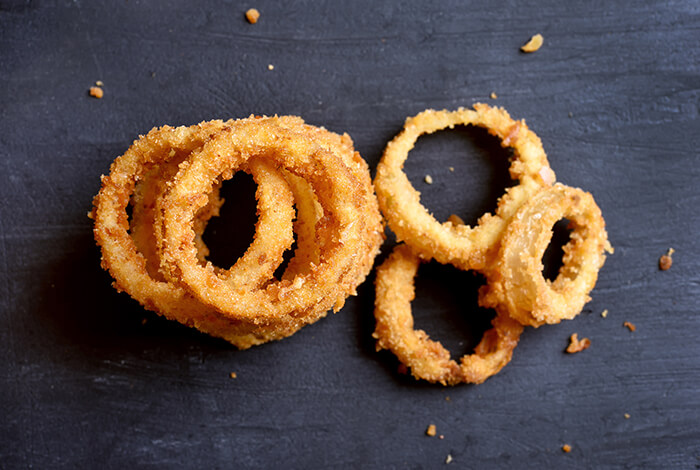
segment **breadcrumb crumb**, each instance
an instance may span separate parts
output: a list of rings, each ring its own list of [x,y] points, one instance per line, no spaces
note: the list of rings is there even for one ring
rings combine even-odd
[[[230,374],[230,378],[234,379],[237,378],[237,373],[235,372],[231,372]]]
[[[268,66],[268,70],[274,70],[274,65],[270,64]]]
[[[445,461],[446,464],[450,464],[453,460],[453,459],[451,455],[452,454],[448,454]]]
[[[247,20],[250,24],[256,24],[260,16],[260,12],[256,9],[255,8],[251,8],[246,11],[245,16]]]
[[[526,44],[521,47],[521,52],[529,53],[537,51],[543,44],[543,37],[541,34],[537,34],[532,36],[530,40]]]
[[[89,92],[90,96],[99,99],[103,98],[104,94],[104,92],[102,88],[98,86],[92,86],[94,87],[90,87]]]
[[[99,87],[103,87],[104,85],[104,84],[101,80],[97,80],[95,83],[95,85]]]
[[[669,249],[666,254],[662,255],[659,260],[659,269],[663,271],[668,270],[672,265],[673,259],[672,261],[672,256],[675,251],[673,248],[669,248]]]
[[[449,171],[452,172],[454,172],[454,167],[449,167]]]
[[[431,437],[434,437],[436,434],[436,427],[434,424],[430,424],[427,429],[426,432],[427,435]]]
[[[562,451],[566,453],[567,453],[571,452],[572,448],[571,445],[567,444],[564,444],[562,447]]]
[[[573,333],[570,338],[570,345],[566,348],[566,352],[571,354],[579,352],[584,350],[590,347],[591,342],[588,338],[584,338],[579,341],[577,333]]]
[[[434,183],[433,182],[433,177],[432,179],[431,175],[426,175],[424,179],[425,183],[430,184]]]
[[[636,331],[636,327],[633,323],[626,321],[622,325],[626,327],[632,332]]]
[[[607,318],[608,314],[609,313],[607,309],[606,309],[601,312],[601,317],[603,318]]]
[[[443,440],[444,439],[444,435],[439,435],[439,439]]]
[[[497,99],[498,97],[496,93],[495,92],[491,92],[490,97],[492,99]]]
[[[629,413],[625,413],[624,416],[625,419],[629,419],[631,416]]]

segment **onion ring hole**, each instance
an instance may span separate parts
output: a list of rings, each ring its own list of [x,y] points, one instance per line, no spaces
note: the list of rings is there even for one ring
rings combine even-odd
[[[480,217],[486,213],[495,213],[499,199],[507,189],[517,183],[509,177],[509,168],[513,149],[501,147],[501,142],[497,137],[490,135],[487,129],[470,125],[460,125],[450,129],[444,129],[431,134],[420,135],[405,164],[404,169],[413,186],[421,192],[421,200],[426,208],[441,222],[447,221],[450,215],[457,214],[468,226],[476,226]],[[433,180],[432,184],[427,184],[424,179],[429,174]]]

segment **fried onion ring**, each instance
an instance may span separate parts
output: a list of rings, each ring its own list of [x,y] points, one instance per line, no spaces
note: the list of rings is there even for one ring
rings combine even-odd
[[[343,149],[329,150],[323,141],[319,142],[305,125],[280,118],[257,118],[237,121],[229,125],[181,164],[168,193],[158,200],[157,224],[162,223],[161,268],[168,279],[181,285],[203,303],[215,309],[227,318],[266,328],[274,326],[277,331],[292,332],[324,315],[331,308],[337,311],[365,276],[381,242],[379,217],[368,217],[365,213],[373,195],[345,162],[351,161],[357,164],[359,156],[352,153],[344,159],[335,154]],[[193,224],[197,211],[208,202],[207,196],[217,181],[228,178],[252,157],[260,157],[293,174],[304,178],[313,190],[323,210],[323,216],[316,224],[316,237],[322,247],[318,264],[311,263],[307,273],[299,273],[291,280],[274,281],[260,289],[247,289],[228,284],[209,264],[202,266],[197,263]]]
[[[601,212],[590,193],[560,184],[556,185],[535,195],[518,210],[506,229],[495,264],[487,273],[488,285],[480,294],[480,303],[506,313],[522,324],[537,327],[545,323],[552,324],[575,317],[590,299],[589,294],[596,282],[599,270],[605,262],[605,252],[612,253]],[[543,277],[542,257],[552,238],[554,223],[563,218],[569,219],[571,231],[569,242],[564,246],[563,264],[556,279],[552,283]]]
[[[474,105],[474,110],[461,108],[455,111],[444,111],[427,110],[406,120],[403,131],[388,144],[377,169],[375,187],[381,210],[398,239],[406,242],[424,259],[434,259],[443,264],[452,264],[461,269],[483,269],[497,249],[501,235],[511,217],[532,195],[554,183],[555,175],[551,169],[539,138],[529,130],[524,121],[514,121],[505,110],[479,103]],[[477,226],[456,225],[449,222],[439,223],[420,202],[420,195],[413,187],[402,169],[409,153],[420,135],[433,133],[457,125],[472,125],[485,128],[500,139],[503,147],[513,147],[514,153],[509,172],[512,178],[519,181],[519,185],[509,188],[499,202],[495,214],[486,214],[480,218]]]
[[[117,290],[124,291],[148,309],[207,333],[224,338],[241,348],[267,341],[272,335],[253,331],[252,327],[219,316],[209,307],[196,300],[177,284],[160,281],[151,277],[146,266],[147,260],[137,247],[129,232],[129,222],[126,210],[136,183],[142,176],[180,154],[188,155],[201,146],[227,124],[221,121],[213,121],[195,126],[174,128],[167,126],[153,130],[133,143],[126,153],[113,162],[109,176],[102,177],[102,188],[95,198],[92,216],[95,221],[95,239],[102,249],[102,264],[110,273],[115,280],[114,285]],[[293,197],[283,177],[275,171],[269,171],[264,178],[272,178],[260,185],[274,191],[280,207],[269,213],[260,214],[266,218],[265,225],[277,226],[288,234],[272,239],[269,248],[271,253],[288,248],[292,242],[291,226],[294,214],[291,208]],[[258,259],[235,264],[229,272],[255,265]],[[273,251],[273,244],[279,244]]]
[[[511,359],[513,351],[524,328],[506,314],[498,313],[492,322],[492,328],[486,332],[472,354],[463,356],[460,364],[450,358],[450,353],[439,342],[431,340],[424,331],[414,329],[414,322],[411,310],[411,302],[415,296],[414,281],[421,259],[408,245],[397,245],[387,260],[377,269],[375,309],[376,327],[373,337],[377,339],[377,350],[390,349],[402,363],[410,367],[413,377],[431,382],[452,385],[460,383],[481,383],[491,376],[499,372]]]

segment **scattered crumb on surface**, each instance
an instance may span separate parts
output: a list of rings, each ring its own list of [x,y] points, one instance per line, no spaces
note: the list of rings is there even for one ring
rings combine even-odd
[[[449,401],[447,402],[451,401],[451,398],[448,396],[446,396],[445,399],[445,401]]]
[[[452,172],[454,172],[454,167],[449,167],[449,171]]]
[[[603,318],[607,318],[608,314],[609,313],[607,309],[606,309],[601,312],[601,317]]]
[[[254,8],[251,8],[246,11],[245,16],[248,22],[252,24],[258,23],[257,22],[260,16],[260,14],[258,10]]]
[[[626,321],[622,325],[626,327],[632,332],[636,331],[636,327],[633,323]]]
[[[537,34],[532,36],[530,40],[526,44],[521,47],[521,52],[529,53],[537,51],[543,44],[543,37],[541,34]]]
[[[496,93],[495,92],[491,92],[490,97],[492,99],[497,99],[498,97]]]
[[[432,179],[431,175],[426,175],[424,179],[425,183],[430,184],[434,183],[433,182],[433,177]]]
[[[673,259],[672,261],[672,256],[675,251],[673,248],[669,248],[669,249],[666,254],[662,255],[659,260],[659,269],[663,271],[668,270],[672,265]]]
[[[98,86],[94,86],[89,88],[89,95],[95,98],[100,99],[104,96],[104,92],[102,88]]]
[[[579,341],[577,333],[573,333],[570,338],[570,343],[566,349],[566,352],[571,354],[576,353],[582,351],[586,349],[590,346],[591,342],[588,338],[584,338]]]
[[[444,435],[439,435],[439,439],[443,440],[444,439]]]
[[[566,453],[567,453],[571,452],[572,448],[571,445],[567,444],[564,444],[562,447],[562,451]]]
[[[104,85],[104,84],[101,80],[97,80],[95,83],[95,85],[99,87],[103,87]]]
[[[450,464],[453,460],[453,459],[451,455],[452,454],[448,454],[445,461],[446,464]]]
[[[448,218],[448,221],[452,223],[454,225],[465,225],[465,223],[463,219],[455,214],[451,214]]]
[[[436,427],[434,424],[430,424],[427,429],[426,431],[426,435],[433,437],[436,435]]]
[[[143,318],[141,322],[142,324],[143,325],[147,325],[145,324],[149,321],[148,320],[147,318]]]
[[[629,419],[631,416],[629,413],[625,413],[624,416],[625,419]]]
[[[274,70],[274,65],[270,64],[268,66],[268,70]]]
[[[237,373],[235,372],[231,372],[230,374],[230,378],[234,379],[237,378]]]

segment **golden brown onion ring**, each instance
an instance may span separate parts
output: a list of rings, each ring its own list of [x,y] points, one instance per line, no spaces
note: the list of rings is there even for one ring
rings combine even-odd
[[[375,186],[381,210],[398,239],[406,242],[424,259],[434,259],[443,264],[452,264],[461,269],[481,269],[485,267],[490,256],[494,254],[505,226],[516,210],[538,191],[554,183],[555,175],[551,169],[539,138],[529,130],[524,121],[513,121],[505,110],[491,107],[485,104],[475,104],[473,110],[461,108],[455,111],[440,111],[428,110],[406,120],[403,131],[388,144],[377,169]],[[495,214],[486,214],[479,219],[479,224],[474,228],[449,222],[439,223],[420,202],[420,194],[413,187],[402,168],[419,135],[432,133],[456,125],[472,125],[485,128],[492,134],[500,138],[503,146],[513,148],[514,154],[510,168],[511,177],[519,181],[519,185],[509,188],[500,200]]]
[[[373,336],[377,339],[377,349],[390,349],[404,365],[410,367],[412,375],[416,378],[446,385],[452,385],[465,382],[470,383],[480,383],[501,370],[511,359],[513,350],[517,345],[523,327],[506,315],[498,313],[492,323],[493,327],[485,333],[474,353],[463,357],[460,364],[450,358],[450,354],[439,342],[431,340],[424,331],[415,329],[411,308],[411,302],[415,296],[414,279],[421,261],[420,257],[412,251],[408,245],[398,245],[384,263],[377,269],[376,282],[375,316],[377,323]]]
[[[148,309],[210,334],[224,338],[241,348],[278,338],[269,332],[255,332],[252,327],[218,315],[209,307],[201,303],[176,284],[160,281],[151,277],[146,267],[146,259],[138,249],[129,233],[129,222],[126,208],[133,192],[136,181],[157,166],[167,162],[178,154],[188,155],[222,129],[227,124],[221,121],[213,121],[195,126],[174,128],[167,126],[153,130],[133,143],[124,155],[117,158],[111,167],[110,175],[102,177],[102,188],[95,198],[92,216],[95,221],[94,235],[102,250],[102,265],[115,279],[114,285],[118,290],[126,292]],[[282,176],[271,170],[268,174],[270,180],[264,183],[274,193],[279,207],[269,214],[268,224],[278,227],[280,236],[269,241],[288,247],[291,243],[291,227],[294,214],[292,208],[293,196]],[[235,264],[230,270],[237,269]],[[250,265],[242,262],[241,266]]]
[[[536,327],[546,323],[551,324],[575,317],[590,298],[588,294],[596,283],[598,272],[605,260],[605,252],[612,252],[601,212],[590,193],[560,184],[556,185],[535,195],[518,210],[506,229],[495,265],[487,271],[488,286],[482,290],[480,302],[504,312],[522,324]],[[564,247],[563,265],[556,279],[552,283],[542,276],[542,257],[552,238],[552,227],[562,218],[568,219],[572,230],[569,241]]]
[[[357,275],[366,269],[365,262],[376,254],[381,236],[368,241],[368,234],[378,233],[380,227],[368,227],[369,218],[363,213],[368,207],[368,197],[360,181],[343,160],[320,142],[302,125],[283,118],[252,118],[237,121],[223,130],[181,165],[168,193],[157,201],[163,230],[161,259],[166,277],[182,285],[201,301],[221,312],[228,318],[264,327],[273,325],[280,331],[293,331],[325,314],[330,308],[339,309],[364,276]],[[210,265],[200,266],[197,262],[192,225],[197,211],[207,203],[206,195],[217,181],[231,177],[236,170],[253,156],[269,160],[279,167],[308,181],[323,209],[323,216],[316,225],[317,239],[326,245],[320,255],[319,264],[310,266],[309,272],[299,274],[291,280],[273,282],[261,289],[234,288],[218,275]]]

